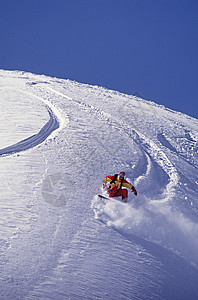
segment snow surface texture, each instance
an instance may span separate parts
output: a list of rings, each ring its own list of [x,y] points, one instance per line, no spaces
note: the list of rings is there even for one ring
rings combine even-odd
[[[198,178],[197,174],[198,160],[198,120],[136,97],[123,94],[100,87],[82,84],[68,80],[64,80],[22,72],[0,70],[0,166],[1,170],[0,201],[0,299],[146,299],[198,299]],[[128,179],[137,187],[137,198],[131,192],[128,204],[98,198],[104,176],[116,173],[122,169],[126,170]]]

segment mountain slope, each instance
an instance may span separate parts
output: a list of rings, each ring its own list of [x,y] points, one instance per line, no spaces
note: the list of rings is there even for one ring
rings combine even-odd
[[[197,283],[198,275],[198,227],[197,223],[198,203],[198,180],[197,176],[198,156],[198,120],[147,101],[100,87],[81,84],[76,82],[16,71],[11,72],[0,70],[1,119],[0,126],[2,149],[12,146],[12,153],[0,152],[1,177],[0,200],[1,214],[0,235],[1,261],[1,299],[181,299],[195,299],[198,291]],[[103,201],[97,197],[104,176],[116,173],[121,169],[125,169],[128,178],[138,189],[138,197],[131,195],[127,206],[120,203]],[[31,143],[29,137],[39,134],[38,145]],[[45,124],[50,124],[48,110],[53,121],[50,132],[47,132]],[[21,152],[20,143],[24,139],[28,150]]]

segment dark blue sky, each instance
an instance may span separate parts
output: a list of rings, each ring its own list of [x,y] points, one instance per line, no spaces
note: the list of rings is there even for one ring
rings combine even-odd
[[[66,78],[89,84],[95,84],[129,94],[137,92],[144,98],[198,118],[198,0],[192,0],[47,0],[0,0],[0,69],[29,71],[34,73]]]

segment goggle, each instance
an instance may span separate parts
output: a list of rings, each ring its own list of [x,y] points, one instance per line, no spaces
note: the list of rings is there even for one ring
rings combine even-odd
[[[121,173],[120,175],[119,173],[120,178],[124,178],[125,176],[125,175]]]

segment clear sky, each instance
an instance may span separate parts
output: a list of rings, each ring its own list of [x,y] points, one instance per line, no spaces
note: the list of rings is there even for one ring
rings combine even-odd
[[[144,98],[166,106],[172,109],[183,112],[198,118],[198,0],[192,0],[0,0],[0,69],[21,70],[74,80],[85,83],[94,84],[129,94],[137,92]]]

